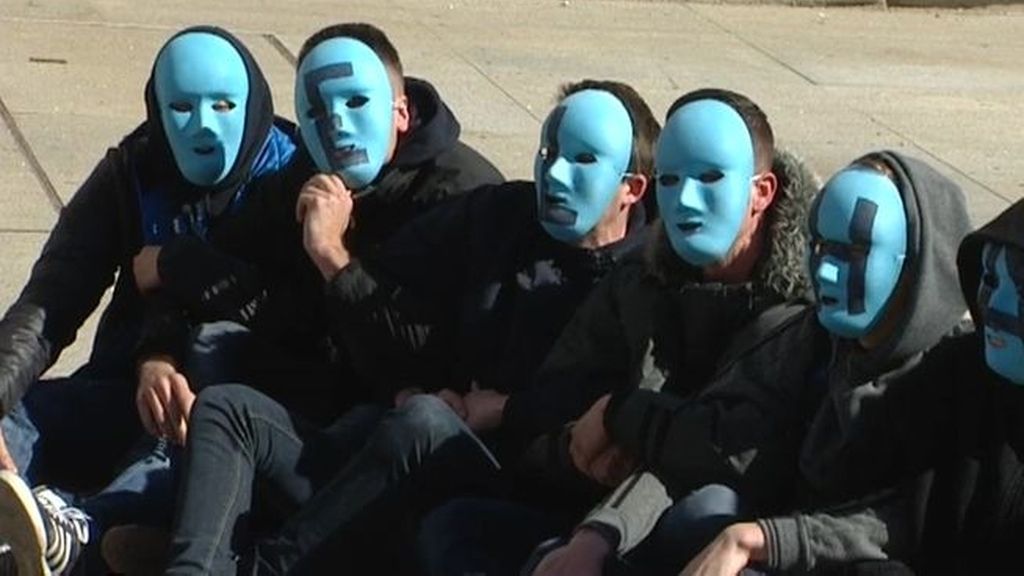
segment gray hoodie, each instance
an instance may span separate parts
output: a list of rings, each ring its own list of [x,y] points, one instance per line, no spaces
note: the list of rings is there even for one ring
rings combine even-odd
[[[900,288],[906,295],[901,319],[892,334],[882,343],[868,351],[851,341],[834,338],[833,355],[828,371],[828,395],[815,416],[802,446],[799,465],[806,491],[802,498],[810,508],[847,499],[854,488],[848,480],[859,472],[850,468],[844,455],[858,437],[858,417],[865,401],[882,394],[921,361],[923,354],[958,329],[967,312],[959,287],[956,257],[958,246],[970,229],[965,200],[959,186],[924,163],[895,152],[883,152],[882,157],[893,171],[906,208],[908,228],[907,253]],[[891,544],[882,514],[899,514],[900,510],[886,507],[885,512],[859,507],[856,512],[838,516],[831,514],[798,514],[790,517],[766,519],[759,522],[767,537],[768,566],[777,569],[810,569],[825,560],[885,558],[884,548]]]

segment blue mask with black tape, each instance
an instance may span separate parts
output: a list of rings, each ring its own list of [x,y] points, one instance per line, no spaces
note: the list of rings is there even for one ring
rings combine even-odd
[[[295,88],[296,115],[304,142],[319,171],[338,174],[349,188],[360,189],[374,181],[388,160],[389,149],[395,134],[394,125],[395,94],[385,64],[369,46],[352,38],[333,38],[321,42],[306,55],[298,69]]]
[[[231,170],[239,154],[245,131],[249,81],[244,61],[230,42],[214,34],[195,32],[180,35],[167,44],[158,57],[154,72],[154,90],[160,113],[160,119],[176,164],[186,180],[198,186],[212,186],[224,179]]]
[[[657,200],[667,234],[674,251],[684,260],[693,266],[706,266],[725,261],[741,231],[748,210],[755,167],[754,149],[750,133],[741,116],[729,105],[717,100],[695,100],[682,106],[669,117],[657,143],[655,158]]]
[[[810,218],[812,241],[810,256],[810,274],[817,297],[817,315],[822,325],[832,333],[845,338],[859,338],[865,336],[878,324],[899,282],[906,257],[907,239],[907,224],[904,203],[894,183],[884,175],[868,168],[850,167],[838,173],[823,187]]]
[[[982,252],[983,268],[977,299],[984,323],[985,349],[986,363],[993,371],[1015,384],[1024,385],[1024,319],[1021,292],[1024,287],[1024,252],[1016,248],[986,242]]]
[[[543,125],[539,151],[533,167],[537,197],[538,217],[543,228],[556,240],[577,245],[597,226],[615,198],[628,168],[632,151],[633,130],[630,115],[620,100],[608,91],[589,89],[571,94],[552,111]]]

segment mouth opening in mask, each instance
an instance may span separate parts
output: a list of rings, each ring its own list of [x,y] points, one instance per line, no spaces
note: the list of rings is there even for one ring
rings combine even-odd
[[[369,161],[367,152],[365,148],[359,148],[353,145],[346,146],[335,148],[330,151],[330,158],[332,165],[339,169],[342,169],[353,166],[368,163]]]
[[[578,217],[578,213],[567,206],[567,199],[549,194],[545,194],[541,215],[542,219],[550,223],[562,226],[574,226]]]

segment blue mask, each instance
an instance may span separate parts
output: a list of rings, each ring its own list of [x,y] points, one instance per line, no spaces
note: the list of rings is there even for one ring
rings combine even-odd
[[[839,172],[825,185],[811,215],[812,246],[810,253],[810,273],[818,301],[817,315],[822,325],[832,333],[845,338],[858,338],[866,335],[877,325],[899,281],[906,255],[907,227],[905,210],[902,198],[894,183],[887,177],[871,169],[852,167]]]
[[[372,49],[362,42],[349,38],[333,38],[321,42],[307,54],[298,69],[295,88],[295,108],[303,140],[319,171],[338,174],[349,188],[360,189],[375,180],[386,162],[394,133],[394,91],[385,65]]]
[[[1024,286],[1024,253],[1017,249],[989,243],[983,248],[983,271],[978,293],[978,302],[984,322],[985,348],[985,360],[991,369],[1011,382],[1024,385],[1024,319],[1021,306],[1021,291]]]
[[[542,128],[540,147],[534,166],[538,213],[541,225],[554,239],[571,244],[578,244],[596,228],[616,196],[630,162],[633,135],[632,124],[628,111],[617,97],[607,91],[590,89],[571,94],[549,115]]]
[[[249,87],[248,75],[243,59],[228,40],[210,33],[196,32],[181,35],[173,39],[160,53],[154,71],[154,89],[163,127],[175,161],[184,178],[195,185],[209,186],[219,183],[230,171],[238,156],[244,135]]]
[[[657,200],[669,240],[676,253],[684,260],[694,266],[706,266],[724,261],[738,237],[748,210],[755,164],[751,135],[741,116],[730,106],[717,100],[708,99],[691,102],[680,107],[669,117],[657,143],[655,158]]]

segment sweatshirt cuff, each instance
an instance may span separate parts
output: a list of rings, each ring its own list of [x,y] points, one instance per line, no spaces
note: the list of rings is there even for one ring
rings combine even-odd
[[[765,566],[769,569],[775,571],[786,571],[792,569],[800,564],[800,538],[799,525],[796,519],[791,517],[756,520],[758,525],[764,533],[765,537],[766,553]]]

